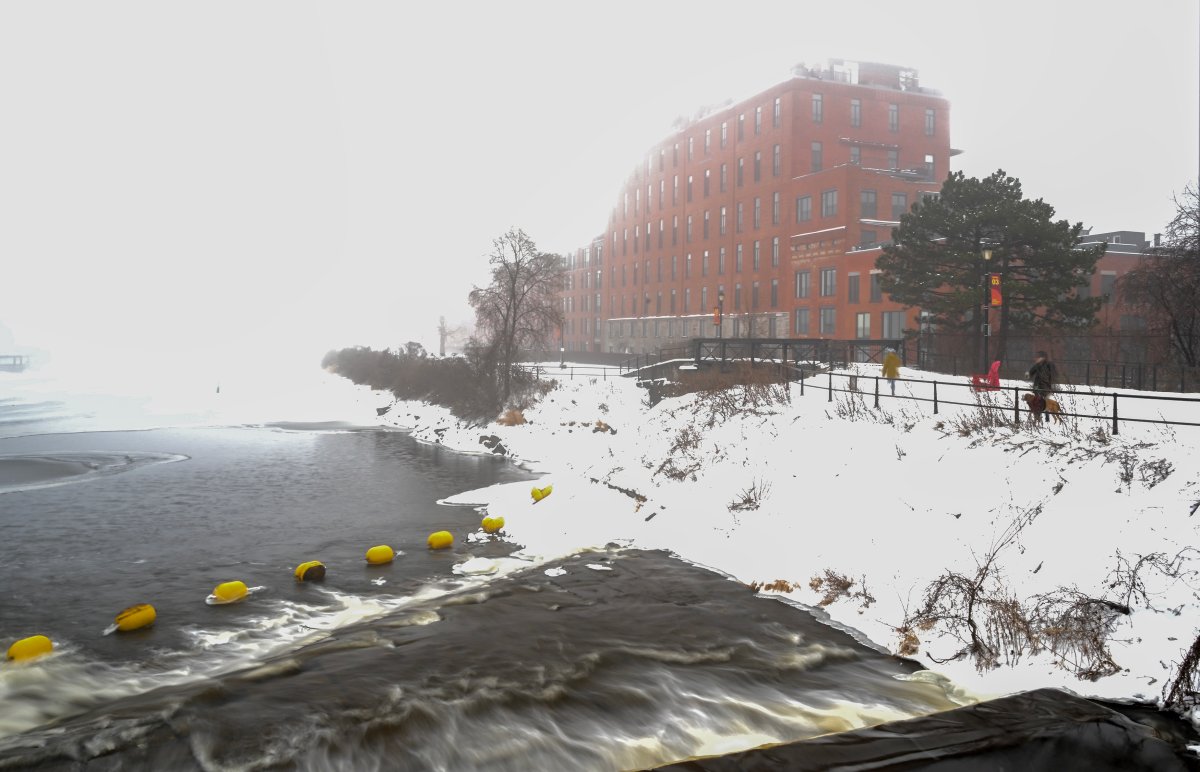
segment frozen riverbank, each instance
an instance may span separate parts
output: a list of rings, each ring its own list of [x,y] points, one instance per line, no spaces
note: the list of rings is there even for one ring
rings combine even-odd
[[[652,408],[630,379],[566,381],[523,414],[526,424],[465,427],[429,404],[398,403],[385,417],[425,441],[483,453],[499,448],[554,484],[553,495],[534,505],[527,485],[500,486],[455,497],[504,517],[509,538],[550,555],[610,542],[669,551],[816,607],[888,650],[915,658],[984,697],[1058,685],[1085,696],[1157,703],[1197,635],[1200,519],[1191,512],[1200,492],[1193,462],[1200,432],[1136,425],[1116,436],[1080,420],[1052,428],[970,428],[971,408],[927,416],[920,403],[885,399],[878,410],[858,398],[815,391],[723,404],[698,393],[665,400]]]

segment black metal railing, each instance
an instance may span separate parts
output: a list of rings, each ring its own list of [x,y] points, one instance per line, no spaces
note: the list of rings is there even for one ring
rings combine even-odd
[[[882,376],[846,372],[840,373],[830,370],[825,372],[825,385],[807,385],[808,390],[824,391],[831,403],[836,393],[871,395],[875,407],[879,407],[881,398],[931,403],[935,416],[943,406],[959,406],[1006,412],[1011,411],[1013,423],[1020,423],[1022,412],[1028,417],[1034,414],[1025,403],[1021,392],[1030,392],[1029,386],[1011,385],[981,391],[968,382],[897,378],[896,384],[911,384],[908,394],[891,394],[889,389],[881,392]],[[1051,390],[1050,394],[1061,396],[1059,416],[1099,420],[1111,423],[1111,434],[1118,435],[1120,423],[1147,423],[1175,426],[1200,426],[1200,398],[1142,394],[1122,394],[1072,388]],[[1196,421],[1165,418],[1162,414],[1148,417],[1147,412],[1154,402],[1189,403],[1196,406]],[[1104,405],[1104,412],[1079,412],[1076,403],[1092,398],[1094,406]],[[970,402],[956,396],[965,392],[973,394]],[[805,383],[811,377],[800,380],[801,396],[805,395]],[[980,398],[981,394],[995,395],[989,398]]]

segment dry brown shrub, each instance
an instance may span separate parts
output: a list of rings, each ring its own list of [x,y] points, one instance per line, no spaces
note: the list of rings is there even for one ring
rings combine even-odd
[[[790,593],[796,589],[796,586],[787,580],[778,579],[768,583],[751,582],[749,586],[753,591],[758,592],[767,591],[771,592]]]
[[[508,409],[496,422],[503,426],[512,426],[526,424],[527,422],[522,411],[517,409]]]
[[[818,601],[818,605],[824,607],[842,599],[862,599],[862,607],[867,608],[876,601],[866,588],[864,579],[862,589],[852,592],[850,591],[856,582],[845,575],[837,573],[830,569],[826,568],[823,575],[814,577],[809,581],[809,586],[814,592],[822,593],[822,598]]]

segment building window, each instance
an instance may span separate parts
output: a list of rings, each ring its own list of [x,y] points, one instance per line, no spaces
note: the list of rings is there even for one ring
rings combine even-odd
[[[744,114],[739,114],[738,118],[737,137],[738,141],[744,140],[745,132],[744,133],[745,118]]]
[[[934,181],[936,178],[935,173],[934,156],[930,154],[925,154],[924,165],[925,179],[929,181]]]
[[[756,273],[760,270],[761,264],[761,256],[760,241],[756,239],[753,243],[753,269]]]
[[[674,174],[673,179],[673,183],[672,204],[676,206],[679,202],[679,176]]]
[[[780,177],[782,170],[781,145],[776,143],[773,147],[773,158],[772,162],[773,174],[774,177]]]
[[[772,197],[772,224],[776,225],[780,224],[781,212],[781,194],[777,190]]]
[[[689,174],[687,179],[686,196],[686,201],[690,204],[693,200],[693,176]]]
[[[651,248],[652,224],[651,222],[647,222],[647,227],[645,233],[645,249],[648,250]]]
[[[881,280],[881,273],[873,270],[870,274],[869,297],[870,302],[874,303],[882,301]]]
[[[744,206],[743,202],[738,202],[736,212],[736,232],[741,233],[744,228]]]
[[[891,311],[881,313],[882,327],[882,338],[887,339],[898,339],[903,337],[903,331],[905,319],[905,311]]]
[[[925,120],[924,131],[926,136],[934,136],[935,132],[936,114],[934,108],[926,108],[925,113]]]
[[[693,150],[694,146],[694,137],[688,137],[687,142],[687,158],[689,161],[693,160],[694,154]]]
[[[755,151],[754,158],[754,181],[757,182],[761,181],[761,151]]]
[[[671,257],[671,265],[670,276],[671,280],[677,279],[678,271],[677,273],[678,263],[678,259],[676,254]]]
[[[848,276],[847,288],[848,286],[848,294],[847,298],[849,303],[855,303],[859,302],[860,288],[860,273],[850,273]]]
[[[850,146],[850,163],[853,165],[861,165],[861,148],[856,145]]]
[[[719,248],[718,255],[718,264],[717,271],[719,275],[724,275],[726,266],[726,248],[723,246]]]
[[[867,190],[865,189],[860,191],[860,217],[874,219],[877,215],[877,195],[875,190]]]
[[[705,129],[704,147],[704,151],[706,155],[710,152],[711,146],[711,129]]]
[[[719,234],[722,236],[726,235],[727,231],[727,206],[721,206],[719,213]]]
[[[656,316],[662,316],[662,292],[657,292],[656,297],[655,312]],[[657,335],[657,322],[656,324],[656,337]]]
[[[778,129],[781,125],[782,119],[782,100],[780,97],[776,97],[774,101],[773,110],[773,127]]]
[[[810,221],[812,217],[812,205],[811,196],[802,196],[796,198],[796,213],[795,211],[796,222],[799,223]]]
[[[690,288],[684,288],[684,296],[682,312],[687,315],[690,311]]]
[[[810,315],[808,307],[802,307],[795,310],[795,317],[794,330],[796,335],[809,335],[809,319]]]
[[[737,186],[742,187],[744,183],[744,159],[739,158],[737,162]]]
[[[755,230],[761,227],[761,201],[760,197],[756,196],[753,201],[754,201],[753,221]]]
[[[677,245],[678,237],[678,215],[673,215],[673,219],[672,232],[671,242],[672,246]]]
[[[860,312],[856,314],[856,338],[861,339],[867,339],[871,337],[870,332],[870,312]]]
[[[663,279],[663,262],[661,257],[658,257],[656,265],[656,280],[661,283]]]
[[[705,210],[703,220],[702,233],[703,239],[708,239],[710,235],[709,225],[710,227],[710,211]]]
[[[896,104],[889,104],[888,109],[888,128],[890,132],[895,133],[899,131],[899,106]]]
[[[794,275],[794,284],[795,296],[797,299],[810,297],[810,270],[804,270],[802,271],[796,271]]]
[[[811,144],[811,172],[818,172],[822,170],[823,156],[823,152],[822,143],[814,140]]]
[[[659,249],[662,249],[664,245],[664,235],[665,231],[664,222],[660,217],[659,224],[657,245]]]
[[[704,174],[703,185],[703,195],[707,198],[710,194],[711,170],[706,169]]]
[[[772,267],[779,267],[780,253],[780,238],[777,236],[772,238]]]
[[[755,134],[757,135],[761,134],[762,122],[762,107],[760,106],[755,108]]]
[[[899,220],[908,210],[906,193],[893,193],[891,197],[891,215],[893,220]]]
[[[742,309],[742,287],[741,283],[735,283],[734,300],[734,310],[737,311]]]
[[[836,268],[825,268],[820,270],[820,295],[823,297],[831,297],[835,295],[836,291]]]
[[[691,253],[688,253],[685,258],[684,275],[685,279],[691,278],[692,272],[692,257]]]
[[[670,289],[669,308],[669,314],[676,314],[676,297],[677,293],[676,289]]]
[[[836,328],[836,309],[833,307],[822,307],[820,310],[820,326],[819,333],[822,335],[834,335]]]
[[[708,308],[708,287],[704,285],[701,289],[700,311],[705,312]]]
[[[821,217],[831,217],[837,215],[837,189],[822,191],[821,198]]]
[[[710,262],[708,250],[704,250],[702,255],[701,274],[702,276],[707,277],[709,272],[709,266]]]
[[[889,170],[896,170],[900,168],[899,159],[899,151],[895,149],[890,149],[887,151],[888,165]]]
[[[862,229],[860,233],[860,247],[865,248],[873,247],[878,243],[877,232],[873,229]]]
[[[823,122],[823,99],[821,94],[812,94],[812,121],[819,124]]]
[[[778,279],[772,279],[770,286],[770,307],[774,308],[778,307]]]
[[[726,148],[727,144],[728,134],[728,122],[722,122],[720,129],[720,148]]]
[[[1116,273],[1111,271],[1101,271],[1100,293],[1106,303],[1111,301],[1113,296],[1116,279]]]
[[[735,273],[742,273],[744,265],[743,256],[743,245],[739,243],[736,247],[735,258]]]
[[[852,99],[850,103],[850,125],[856,128],[861,126],[861,100],[857,99]]]
[[[720,167],[720,175],[719,184],[720,192],[726,192],[727,188],[727,164],[722,163]]]

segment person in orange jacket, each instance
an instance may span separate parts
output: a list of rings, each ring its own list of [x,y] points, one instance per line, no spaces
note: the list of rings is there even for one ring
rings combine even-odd
[[[882,372],[883,377],[887,378],[893,397],[895,394],[895,386],[896,380],[899,376],[899,369],[901,365],[901,361],[895,350],[891,348],[887,348],[883,361]]]

